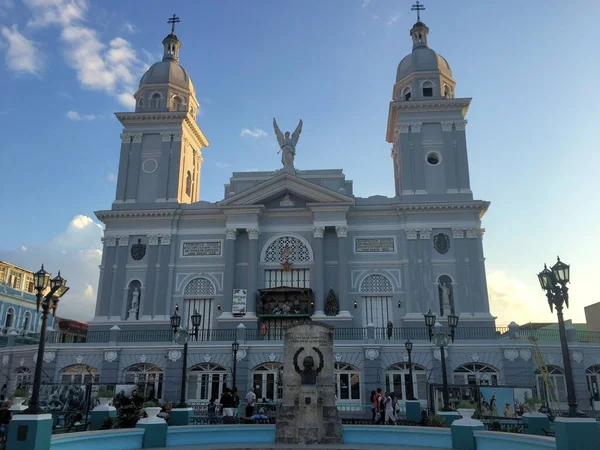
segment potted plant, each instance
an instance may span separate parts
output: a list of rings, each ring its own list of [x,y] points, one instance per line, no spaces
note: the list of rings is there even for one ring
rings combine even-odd
[[[529,398],[526,398],[524,405],[525,409],[530,413],[537,413],[541,407],[543,403],[542,399],[538,397],[533,397]]]
[[[23,410],[27,408],[27,406],[22,404],[29,398],[29,390],[21,388],[17,388],[13,393],[12,397],[13,405],[14,406],[10,409],[19,411]]]
[[[148,418],[155,419],[158,414],[161,410],[161,409],[157,404],[156,402],[152,401],[146,401],[142,405],[148,417]]]
[[[107,390],[101,390],[97,392],[97,397],[99,401],[100,406],[107,406],[111,402],[114,397],[114,392]]]
[[[474,414],[476,409],[476,405],[472,402],[468,401],[462,401],[458,404],[457,409],[458,413],[460,414],[463,419],[471,419]]]

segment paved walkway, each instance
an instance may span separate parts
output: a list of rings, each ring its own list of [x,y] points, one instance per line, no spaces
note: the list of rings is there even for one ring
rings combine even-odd
[[[227,449],[245,449],[249,450],[262,449],[293,449],[306,448],[339,450],[358,450],[382,448],[393,450],[438,450],[440,448],[416,446],[395,446],[387,444],[376,445],[356,444],[321,445],[315,445],[311,446],[305,445],[275,444],[257,444],[253,445],[243,444],[212,444],[210,445],[200,445],[162,448],[153,450],[181,449],[192,450]]]

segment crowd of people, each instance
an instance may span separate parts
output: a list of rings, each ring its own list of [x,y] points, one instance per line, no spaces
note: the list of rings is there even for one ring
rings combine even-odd
[[[398,400],[396,394],[393,392],[382,392],[382,388],[377,388],[377,390],[371,392],[370,399],[372,405],[371,409],[372,413],[372,420],[373,424],[381,424],[381,425],[389,423],[396,424],[398,421],[396,414],[398,410]]]

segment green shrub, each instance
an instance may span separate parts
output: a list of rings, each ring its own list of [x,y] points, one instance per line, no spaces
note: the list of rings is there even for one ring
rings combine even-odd
[[[114,392],[113,391],[105,390],[101,390],[97,392],[97,398],[111,398],[111,400],[114,396]]]
[[[427,419],[427,426],[432,427],[446,427],[446,423],[445,419],[438,415],[432,415],[434,416],[429,416]]]
[[[145,401],[142,406],[145,407],[156,407],[158,406],[158,402],[154,401]]]
[[[16,397],[23,398],[28,398],[29,396],[29,391],[26,389],[16,389],[13,394],[13,398],[18,398]]]
[[[468,401],[462,401],[458,404],[457,409],[476,409],[476,407],[475,403]]]

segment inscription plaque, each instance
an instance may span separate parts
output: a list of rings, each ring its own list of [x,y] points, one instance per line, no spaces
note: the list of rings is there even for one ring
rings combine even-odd
[[[359,238],[355,239],[355,253],[386,253],[395,251],[394,238]]]
[[[182,256],[221,256],[221,241],[215,241],[211,242],[209,241],[196,241],[192,242],[184,242],[183,245]]]

